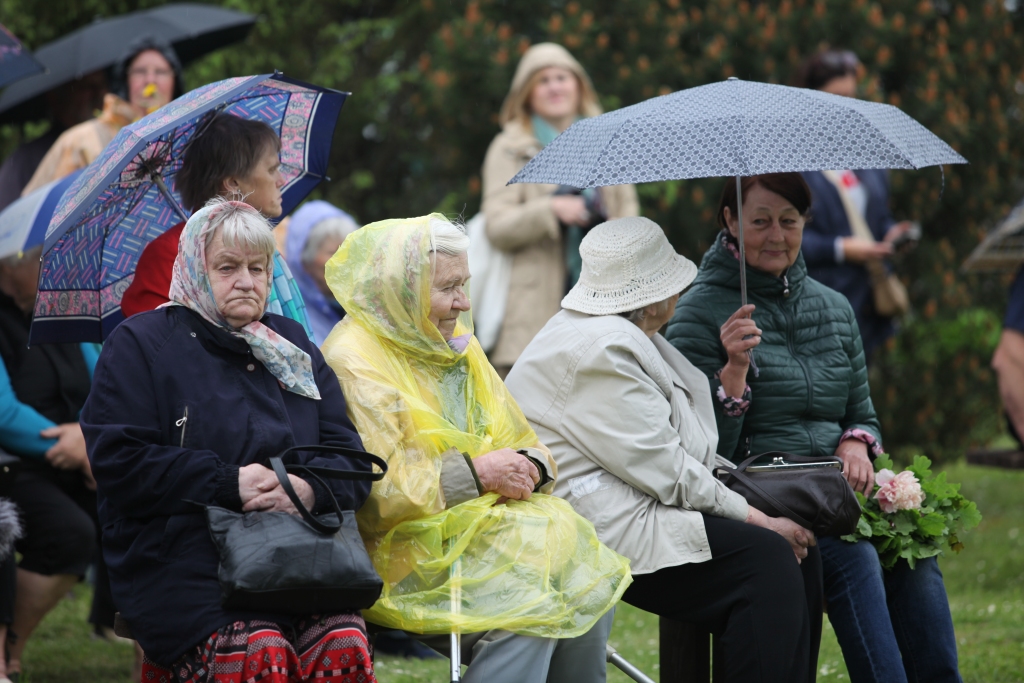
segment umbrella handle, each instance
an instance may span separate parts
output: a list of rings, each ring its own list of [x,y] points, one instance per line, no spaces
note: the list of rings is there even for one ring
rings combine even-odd
[[[742,193],[742,177],[737,174],[736,179],[737,209],[738,233],[739,259],[740,261],[740,282],[741,306],[747,305],[747,293],[746,270],[744,236],[744,226],[742,216],[742,206],[743,202]]]

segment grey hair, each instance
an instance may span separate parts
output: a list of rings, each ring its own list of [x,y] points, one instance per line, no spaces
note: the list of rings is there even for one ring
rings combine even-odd
[[[324,219],[316,223],[311,230],[307,238],[301,254],[300,261],[304,267],[308,267],[314,260],[326,240],[332,238],[342,241],[358,229],[359,225],[349,217],[336,216]]]
[[[431,234],[430,251],[450,256],[456,256],[467,253],[470,243],[465,226],[457,222],[431,218],[430,223]]]
[[[656,306],[655,315],[662,315],[667,312],[670,304],[670,297],[660,301],[640,308],[618,313],[618,315],[627,319],[628,321],[638,325],[647,318],[647,309],[652,306]]]
[[[253,207],[242,202],[215,197],[208,202],[204,208],[212,208],[207,225],[204,230],[205,246],[208,249],[219,230],[223,244],[228,247],[244,246],[267,257],[269,266],[276,248],[276,243],[272,232],[273,228],[266,219]]]
[[[25,261],[32,260],[39,260],[43,248],[41,244],[26,251],[9,255],[0,259],[0,265],[7,267],[14,267]]]

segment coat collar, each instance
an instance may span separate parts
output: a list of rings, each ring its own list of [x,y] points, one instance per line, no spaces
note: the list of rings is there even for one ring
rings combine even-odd
[[[191,330],[203,345],[208,347],[212,346],[221,348],[229,352],[245,355],[249,352],[249,346],[245,340],[230,334],[226,331],[206,321],[197,313],[183,306],[169,306],[169,310],[182,323]],[[269,321],[265,315],[261,321],[265,324]]]

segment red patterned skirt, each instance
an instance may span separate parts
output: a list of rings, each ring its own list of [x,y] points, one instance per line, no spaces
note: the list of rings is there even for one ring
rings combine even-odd
[[[177,661],[170,671],[144,659],[141,683],[295,683],[315,680],[319,683],[376,683],[363,619],[357,614],[340,614],[299,620],[292,625],[256,620],[235,622],[223,627]]]

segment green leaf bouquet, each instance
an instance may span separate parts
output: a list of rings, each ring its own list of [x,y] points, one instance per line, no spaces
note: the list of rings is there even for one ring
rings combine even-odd
[[[917,560],[938,555],[947,547],[957,554],[965,547],[958,537],[962,531],[978,526],[982,518],[976,504],[959,493],[960,485],[947,482],[945,472],[932,474],[930,458],[919,455],[914,457],[913,464],[903,472],[895,475],[891,459],[884,454],[875,459],[875,486],[871,498],[865,498],[860,492],[856,494],[862,508],[862,514],[854,533],[841,537],[844,541],[853,542],[866,538],[876,546],[883,568],[890,569],[902,558],[914,569]]]

